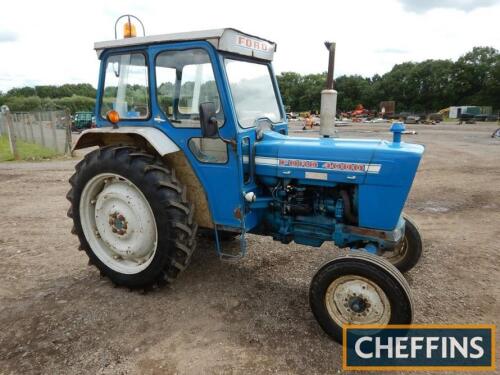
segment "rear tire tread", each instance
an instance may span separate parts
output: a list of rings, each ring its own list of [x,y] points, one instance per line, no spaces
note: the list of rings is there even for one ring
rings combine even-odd
[[[185,187],[176,179],[174,170],[165,166],[158,157],[131,146],[116,145],[100,148],[88,154],[75,167],[75,172],[69,180],[71,188],[65,197],[72,203],[67,213],[74,221],[74,230],[80,241],[79,248],[84,250],[89,258],[89,265],[94,265],[117,285],[123,285],[133,289],[139,288],[145,290],[155,285],[160,286],[173,281],[188,265],[196,245],[197,224],[192,222],[194,205],[187,202],[186,191]],[[130,174],[144,182],[145,186],[156,186],[156,190],[152,194],[160,199],[154,201],[148,199],[153,210],[160,210],[164,216],[168,218],[168,224],[164,227],[157,226],[158,234],[164,236],[164,243],[162,248],[157,248],[158,251],[167,253],[162,257],[163,265],[155,275],[130,282],[120,278],[94,255],[86,239],[81,226],[79,215],[79,197],[84,186],[78,186],[85,183],[89,170],[100,170],[100,165],[129,165]],[[141,271],[138,275],[140,275],[145,271]]]

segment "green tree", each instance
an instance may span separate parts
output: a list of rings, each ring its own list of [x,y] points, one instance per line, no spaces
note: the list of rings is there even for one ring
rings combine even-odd
[[[301,85],[301,91],[299,95],[299,103],[300,111],[306,111],[311,110],[319,113],[321,101],[321,91],[325,88],[326,82],[326,72],[319,74],[311,74],[304,76]]]
[[[284,72],[277,76],[278,83],[284,104],[288,111],[296,110],[295,111],[301,110],[300,109],[299,94],[301,89],[302,79],[303,79],[301,75],[297,73],[293,72]]]
[[[16,88],[12,88],[12,89],[8,91],[6,95],[12,97],[27,97],[36,96],[36,94],[35,89],[31,87],[25,86],[26,87]]]
[[[68,109],[72,113],[79,111],[85,111],[89,112],[94,110],[95,104],[95,99],[87,97],[74,95],[70,97],[65,97],[52,100],[52,105],[56,107],[53,109]]]
[[[479,102],[483,105],[489,105],[496,106],[500,105],[495,87],[498,81],[494,79],[499,77],[497,71],[500,58],[499,51],[491,47],[474,47],[471,51],[459,58],[455,64],[455,68],[453,80],[453,88],[457,94],[457,104],[461,104],[465,105]]]
[[[484,82],[484,87],[482,91],[483,99],[482,99],[484,104],[491,106],[496,109],[500,109],[500,56],[498,53],[494,63],[491,65],[490,70]]]
[[[5,99],[5,104],[9,107],[10,111],[15,112],[21,112],[39,110],[41,109],[41,101],[39,97],[35,96],[21,97],[23,96],[10,96]]]
[[[356,75],[338,77],[335,82],[338,93],[338,109],[344,111],[352,110],[357,104],[363,104],[366,108],[377,109],[379,101],[390,100],[396,101],[397,111],[427,112],[436,111],[451,105],[481,105],[500,109],[500,55],[498,50],[490,47],[476,47],[455,62],[448,60],[426,60],[418,63],[406,62],[396,65],[388,72],[381,76],[377,74],[370,78],[366,78]],[[289,111],[319,110],[320,91],[324,86],[324,75],[309,75],[305,76],[292,72],[286,72],[278,76],[278,81],[285,105]]]
[[[348,76],[344,75],[337,78],[335,82],[335,87],[338,92],[338,98],[337,107],[339,111],[350,111],[354,109],[356,105],[361,104],[369,108],[375,106],[374,99],[372,96],[372,83],[371,79],[362,77],[358,75]]]

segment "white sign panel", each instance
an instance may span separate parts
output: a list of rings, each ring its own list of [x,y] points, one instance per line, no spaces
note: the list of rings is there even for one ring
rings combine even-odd
[[[226,29],[220,39],[220,40],[218,49],[239,54],[271,61],[276,48],[275,44],[262,39],[243,34],[232,29]]]

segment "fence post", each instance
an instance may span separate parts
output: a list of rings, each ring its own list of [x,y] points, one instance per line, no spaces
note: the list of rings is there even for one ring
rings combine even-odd
[[[27,116],[27,123],[29,127],[30,130],[31,140],[32,143],[36,143],[33,126],[33,116],[30,112]]]
[[[27,127],[26,114],[24,113],[22,114],[21,115],[21,126],[23,130],[23,140],[26,142],[30,142],[28,135]]]
[[[57,117],[54,111],[51,111],[50,114],[50,120],[52,132],[53,140],[53,145],[56,152],[59,152],[59,149],[57,139],[57,130],[56,132]]]
[[[20,159],[17,148],[16,139],[16,135],[15,135],[13,123],[12,116],[7,106],[2,106],[2,112],[4,115],[6,122],[7,126],[7,130],[11,152],[15,160],[19,160]]]
[[[66,131],[66,144],[65,149],[66,147],[65,153],[72,157],[73,157],[72,144],[71,122],[71,119],[69,110],[64,110],[65,121]]]
[[[38,117],[36,120],[38,123],[40,129],[40,133],[41,137],[42,146],[46,147],[46,142],[44,134],[44,125],[42,119],[42,114],[40,110],[38,113]]]
[[[10,113],[9,111],[10,121],[12,125],[13,134],[17,137],[19,137],[19,130],[17,126],[16,127],[17,117],[17,113]]]

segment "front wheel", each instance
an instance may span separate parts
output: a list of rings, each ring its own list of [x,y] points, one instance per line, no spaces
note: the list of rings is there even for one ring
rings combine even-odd
[[[413,268],[418,262],[422,254],[423,245],[421,236],[417,226],[410,218],[404,216],[405,224],[405,233],[403,238],[400,242],[394,249],[385,251],[382,254],[383,257],[397,268],[400,272],[406,272]]]
[[[311,309],[316,319],[323,330],[337,342],[342,343],[342,326],[348,324],[374,324],[384,326],[390,324],[411,324],[413,314],[412,299],[408,284],[400,272],[389,263],[380,257],[365,252],[353,251],[348,255],[337,258],[325,264],[314,276],[311,283],[309,297]]]

